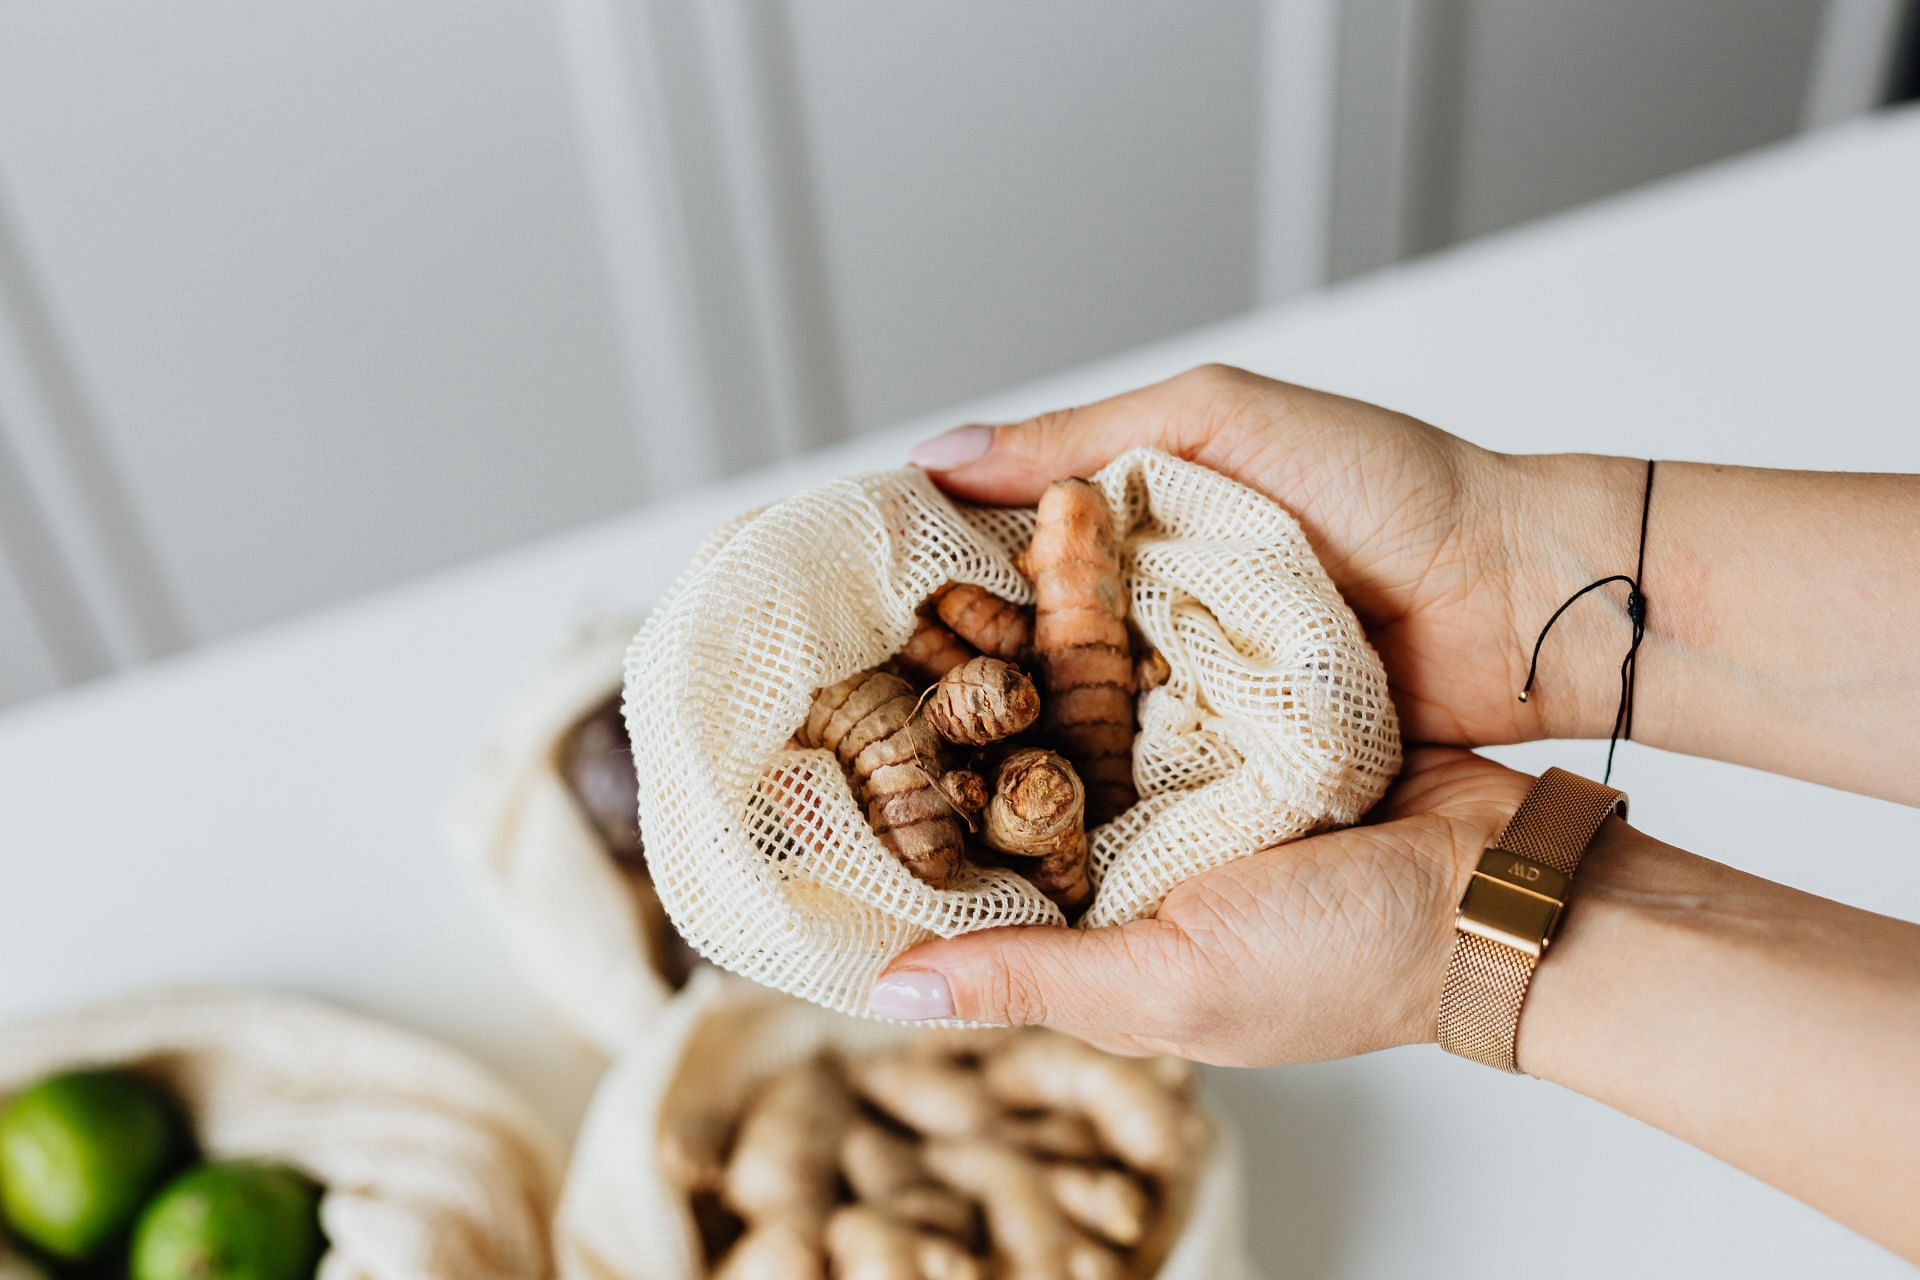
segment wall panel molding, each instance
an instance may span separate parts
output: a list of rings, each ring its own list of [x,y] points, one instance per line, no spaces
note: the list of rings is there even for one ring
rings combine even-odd
[[[26,249],[10,218],[4,183],[0,181],[0,467],[8,472],[0,494],[0,532],[13,550],[15,577],[36,611],[50,654],[65,681],[82,679],[171,652],[189,640],[124,479],[99,430],[89,394],[41,290]]]
[[[714,0],[696,7],[708,72],[705,84],[714,115],[718,156],[726,179],[735,255],[744,279],[747,310],[743,319],[763,382],[770,443],[786,452],[825,442],[844,434],[846,413],[832,302],[824,265],[803,99],[795,77],[788,5],[745,0]]]
[[[685,7],[666,0],[562,0],[559,13],[623,345],[643,469],[656,492],[838,436],[844,410],[830,299],[822,270],[804,133],[781,8],[733,0]]]
[[[1340,6],[1337,0],[1268,0],[1263,12],[1259,241],[1259,298],[1266,305],[1324,285],[1329,274],[1335,138],[1340,80]]]
[[[1901,33],[1906,4],[1901,0],[1827,0],[1811,68],[1803,124],[1808,129],[1821,128],[1866,112],[1884,101]]]
[[[1340,7],[1336,110],[1328,257],[1331,280],[1377,270],[1405,258],[1414,240],[1413,211],[1417,202],[1415,149],[1422,134],[1422,92],[1430,84],[1419,73],[1433,28],[1418,0],[1351,0]]]
[[[576,107],[583,157],[592,187],[633,422],[633,435],[647,491],[667,492],[715,473],[720,465],[712,391],[716,358],[699,323],[696,285],[689,255],[691,231],[685,219],[685,198],[672,157],[673,110],[661,87],[659,33],[652,4],[623,4],[616,0],[560,0],[555,9]]]

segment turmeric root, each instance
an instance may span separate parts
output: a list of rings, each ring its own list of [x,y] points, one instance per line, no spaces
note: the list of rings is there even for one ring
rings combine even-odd
[[[824,1213],[834,1194],[842,1134],[857,1114],[854,1100],[838,1070],[825,1060],[815,1059],[796,1065],[775,1076],[743,1117],[722,1181],[722,1197],[728,1208],[750,1222],[781,1213]]]
[[[1134,670],[1134,681],[1136,692],[1145,693],[1165,683],[1171,677],[1171,668],[1165,657],[1156,649],[1148,648],[1136,659]]]
[[[1069,914],[1085,906],[1093,892],[1088,872],[1084,817],[1085,797],[1082,784],[1066,760],[1053,752],[1035,748],[1020,748],[1009,753],[997,767],[992,797],[986,809],[983,838],[990,847],[1021,860],[1019,872]]]
[[[1009,1280],[1118,1280],[1124,1270],[1119,1254],[1085,1234],[1064,1216],[1052,1195],[1043,1167],[1029,1156],[990,1139],[958,1138],[930,1141],[925,1154],[929,1165],[944,1182],[981,1203],[999,1270]]]
[[[984,654],[1011,662],[1022,660],[1032,644],[1033,622],[1027,610],[973,584],[953,583],[941,589],[933,598],[935,610],[941,621],[956,635]]]
[[[975,651],[939,622],[924,615],[917,619],[916,630],[888,665],[897,673],[922,685],[930,685],[975,655]]]
[[[1082,1111],[1100,1138],[1103,1146],[1127,1164],[1164,1180],[1173,1180],[1189,1166],[1205,1140],[1204,1123],[1183,1092],[1169,1089],[1160,1068],[1150,1060],[1114,1057],[1066,1036],[1049,1033],[1026,1033],[1015,1037],[982,1064],[987,1087],[1002,1104],[1014,1108],[1055,1108]]]
[[[1033,723],[1040,711],[1040,700],[1032,681],[1016,667],[1004,661],[983,655],[975,657],[944,675],[929,692],[923,707],[929,723],[948,741],[962,745],[983,746],[1017,734]]]
[[[1111,515],[1101,492],[1086,480],[1071,479],[1054,482],[1040,499],[1035,530],[1024,561],[1036,589],[1034,642],[1045,700],[1044,723],[1086,784],[1088,820],[1097,826],[1131,806],[1137,797],[1132,775],[1134,717],[1130,641],[1125,620],[1127,609]]]
[[[967,769],[951,769],[940,774],[936,782],[943,795],[954,808],[969,819],[986,808],[989,798],[986,780],[978,773]]]
[[[796,736],[801,745],[831,749],[850,773],[856,797],[863,803],[874,832],[915,877],[935,888],[945,888],[959,861],[964,834],[951,802],[935,782],[942,770],[943,740],[917,711],[912,688],[898,676],[870,671],[854,675],[816,693],[808,718]]]

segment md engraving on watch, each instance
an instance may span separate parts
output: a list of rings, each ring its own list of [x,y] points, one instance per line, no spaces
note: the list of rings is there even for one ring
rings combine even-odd
[[[1571,877],[1517,853],[1496,846],[1485,850],[1457,910],[1456,927],[1463,932],[1477,935],[1527,953],[1537,960],[1542,955],[1557,925],[1572,882]]]

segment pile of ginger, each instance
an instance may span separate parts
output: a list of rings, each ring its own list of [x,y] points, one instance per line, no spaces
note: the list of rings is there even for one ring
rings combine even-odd
[[[1035,604],[1030,611],[971,584],[949,583],[930,599],[906,645],[881,669],[861,672],[817,692],[796,742],[836,753],[877,836],[915,877],[944,889],[965,855],[1014,868],[1073,918],[1092,898],[1085,832],[1133,804],[1134,695],[1166,679],[1166,662],[1133,641],[1111,514],[1100,491],[1088,481],[1073,478],[1052,484],[1039,502],[1032,540],[1019,565],[1034,586]]]
[[[1206,1127],[1192,1100],[1190,1068],[1176,1060],[1118,1058],[1051,1031],[934,1031],[886,1053],[844,1059],[822,1053],[763,1080],[737,1116],[698,1114],[675,1117],[661,1137],[661,1168],[669,1181],[690,1198],[713,1280],[1120,1280],[1153,1275],[1172,1242],[1206,1142]]]

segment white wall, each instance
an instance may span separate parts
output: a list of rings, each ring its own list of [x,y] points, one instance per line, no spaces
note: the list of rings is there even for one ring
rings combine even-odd
[[[260,5],[224,0],[66,5],[0,0],[0,468],[0,701],[350,597],[800,447],[923,412],[1342,276],[1703,162],[1871,102],[1870,69],[1896,0],[1610,0],[1196,0],[1180,6],[1118,6],[1093,0],[895,5],[876,0],[581,0]]]
[[[1434,40],[1444,79],[1425,138],[1430,149],[1419,247],[1435,247],[1509,226],[1785,137],[1800,126],[1824,0],[1608,0],[1603,4],[1541,3],[1537,0],[1447,0],[1455,17]]]
[[[1116,6],[1101,0],[902,5],[885,0],[798,0],[791,21],[804,144],[811,158],[849,422],[876,426],[1244,309],[1255,299],[1260,5],[1234,0],[1171,6]]]
[[[9,422],[106,456],[132,498],[138,535],[145,536],[181,640],[222,634],[624,505],[637,494],[637,476],[566,90],[550,22],[538,8],[443,1],[265,6],[204,0],[159,6],[127,1],[81,5],[9,4],[0,46],[0,198],[35,301],[14,290],[9,308],[72,367],[78,403],[17,383],[4,388]]]

